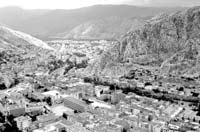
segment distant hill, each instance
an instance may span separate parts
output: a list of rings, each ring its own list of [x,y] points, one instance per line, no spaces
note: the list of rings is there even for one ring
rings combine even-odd
[[[132,18],[111,17],[110,17],[108,18],[90,21],[80,25],[71,30],[65,37],[65,38],[76,39],[120,39],[121,36],[126,33],[133,30],[137,29],[142,26],[149,17],[143,18],[138,17]]]
[[[169,15],[167,14],[163,14],[155,17],[148,21],[144,26],[137,30],[127,33],[123,38],[120,43],[115,45],[107,51],[103,53],[101,57],[93,64],[89,68],[88,66],[89,71],[93,71],[93,73],[97,73],[112,76],[119,76],[123,75],[131,70],[137,66],[144,67],[151,67],[160,69],[161,74],[168,75],[173,75],[177,77],[182,75],[187,76],[195,76],[198,78],[200,75],[199,68],[200,70],[200,45],[199,47],[200,39],[200,7],[195,7],[190,9],[183,11],[176,12]]]
[[[0,23],[2,23],[7,26],[9,26],[13,28],[14,28],[21,24],[22,21],[38,16],[42,15],[43,14],[48,12],[48,10],[25,10],[18,7],[3,7],[5,8],[0,8]]]
[[[18,8],[14,7],[4,8],[0,9],[0,23],[2,23],[10,27],[30,34],[37,37],[45,39],[45,38],[54,37],[63,33],[66,33],[66,36],[70,31],[70,33],[74,32],[70,30],[75,30],[80,29],[76,26],[80,26],[82,24],[87,23],[91,23],[91,21],[97,21],[95,20],[105,21],[110,19],[114,17],[119,17],[120,19],[140,17],[147,17],[155,15],[161,13],[166,12],[168,13],[179,10],[183,10],[185,8],[163,8],[155,7],[157,8],[149,7],[139,7],[124,5],[95,5],[97,6],[86,7],[77,9],[69,10],[25,10]],[[116,19],[116,22],[113,22],[113,24],[120,23],[118,22],[122,20]],[[110,29],[113,29],[117,26],[114,27]],[[112,23],[109,24],[112,25]],[[100,29],[103,30],[105,29]]]

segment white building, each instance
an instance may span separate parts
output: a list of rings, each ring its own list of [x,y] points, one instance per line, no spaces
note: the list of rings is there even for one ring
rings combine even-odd
[[[28,116],[21,116],[19,117],[18,117],[14,119],[17,123],[17,126],[19,130],[24,130],[30,126],[32,122],[31,118]]]

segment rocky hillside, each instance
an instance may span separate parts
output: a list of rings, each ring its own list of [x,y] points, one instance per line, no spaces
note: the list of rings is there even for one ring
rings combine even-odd
[[[115,16],[107,18],[95,20],[88,22],[87,22],[76,27],[69,32],[65,37],[65,38],[78,39],[117,39],[121,37],[124,34],[128,32],[136,29],[140,27],[144,24],[145,20],[149,18],[150,17],[144,18],[139,18],[141,17],[133,18],[123,18]]]
[[[31,72],[33,75],[36,70],[44,71],[48,71],[49,57],[54,49],[44,42],[29,35],[18,31],[13,30],[9,28],[2,26],[0,26],[0,84],[3,90],[6,86],[8,88],[18,83],[20,79],[19,79],[22,74],[24,77],[27,72]]]
[[[161,69],[161,73],[165,74],[184,75],[189,75],[189,74],[199,76],[200,63],[200,51],[199,47],[200,39],[200,7],[195,7],[184,11],[182,11],[171,14],[163,14],[155,17],[148,21],[143,27],[138,30],[132,31],[125,35],[120,43],[116,45],[108,51],[104,53],[98,61],[89,68],[91,70],[96,73],[99,73],[107,75],[122,75],[124,74],[137,65],[138,66],[157,67]]]
[[[10,29],[6,27],[1,26],[0,29],[0,49],[5,50],[31,50],[35,49],[40,48],[48,50],[53,50],[53,48],[52,48],[42,41],[31,36],[27,34],[17,31]]]

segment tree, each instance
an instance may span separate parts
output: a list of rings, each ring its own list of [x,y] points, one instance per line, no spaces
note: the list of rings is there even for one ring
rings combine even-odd
[[[5,122],[5,117],[0,111],[0,122],[3,123]]]
[[[128,131],[125,127],[124,129],[123,127],[122,132],[128,132]]]
[[[119,102],[119,96],[117,94],[113,94],[111,97],[111,103],[114,104],[118,104]]]
[[[151,115],[148,116],[148,121],[152,121],[153,120],[153,116]]]
[[[52,106],[52,101],[51,97],[46,97],[45,99],[46,103],[50,106]]]
[[[67,119],[68,117],[69,116],[65,113],[63,113],[63,118]]]
[[[196,118],[194,116],[193,121],[194,122],[196,122]]]
[[[199,117],[200,113],[200,104],[198,102],[198,112],[197,114]]]

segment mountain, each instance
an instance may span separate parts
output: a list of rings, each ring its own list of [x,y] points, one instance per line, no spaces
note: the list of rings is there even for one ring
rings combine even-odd
[[[0,49],[5,50],[31,50],[36,48],[40,48],[48,50],[53,50],[53,48],[52,48],[42,41],[22,32],[13,30],[6,27],[1,26],[0,29]]]
[[[200,11],[200,7],[195,7],[190,9],[170,14],[162,14],[155,17],[148,21],[144,26],[137,30],[132,31],[126,34],[120,42],[102,54],[102,55],[95,63],[88,67],[88,70],[94,73],[103,74],[109,76],[122,76],[127,73],[131,70],[137,67],[157,68],[160,71],[161,75],[172,75],[177,77],[184,76],[194,76],[199,77],[200,75],[199,69],[200,69]]]
[[[45,38],[54,37],[60,34],[64,33],[68,33],[73,29],[78,26],[85,23],[97,20],[105,19],[111,17],[120,17],[121,19],[126,18],[143,17],[147,17],[152,16],[159,13],[166,12],[168,13],[171,12],[184,9],[185,8],[167,8],[161,7],[163,8],[155,7],[157,8],[151,7],[140,7],[124,5],[95,5],[97,6],[93,6],[76,9],[68,10],[25,10],[17,8],[12,8],[0,9],[0,23],[2,23],[10,27],[20,31],[25,32],[37,37],[45,39]],[[115,20],[118,21],[113,23],[118,23],[119,20]]]
[[[14,28],[18,26],[16,25],[18,25],[23,21],[34,17],[39,16],[48,12],[48,10],[25,10],[21,8],[13,6],[9,7],[0,8],[0,23],[6,24],[4,25]]]
[[[121,37],[121,36],[129,31],[135,30],[136,29],[142,26],[144,23],[149,17],[143,18],[138,17],[132,18],[123,18],[114,16],[108,18],[95,20],[87,22],[76,27],[69,32],[65,37],[65,38],[76,39],[116,39]]]

